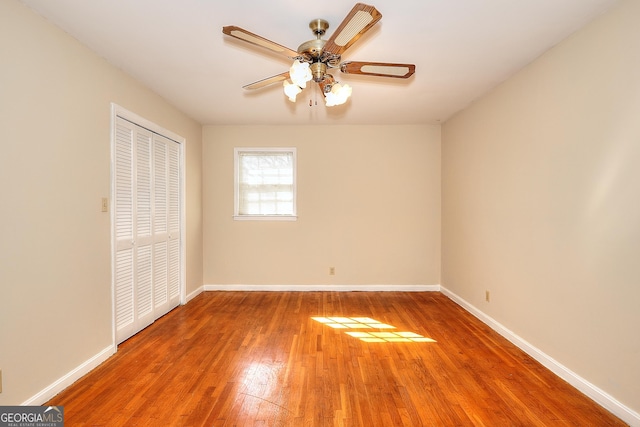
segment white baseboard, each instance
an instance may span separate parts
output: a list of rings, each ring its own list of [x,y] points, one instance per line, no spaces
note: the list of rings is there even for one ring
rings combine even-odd
[[[387,291],[404,292],[436,292],[440,290],[440,285],[386,285],[382,284],[360,285],[350,285],[346,284],[336,285],[329,284],[309,285],[255,285],[237,284],[233,285],[213,284],[204,285],[204,291],[277,291],[282,292],[286,291],[290,292],[329,291],[342,291],[346,292],[357,291],[368,291],[383,292]]]
[[[640,414],[629,408],[601,389],[591,383],[555,360],[483,312],[454,293],[442,286],[440,291],[445,295],[526,353],[554,373],[600,405],[627,423],[634,427],[640,427]]]
[[[116,349],[115,346],[109,346],[98,353],[44,389],[37,394],[22,403],[23,406],[42,405],[59,393],[102,363],[115,353]]]
[[[205,287],[203,285],[187,295],[186,296],[185,304],[186,304],[201,293],[205,290]]]

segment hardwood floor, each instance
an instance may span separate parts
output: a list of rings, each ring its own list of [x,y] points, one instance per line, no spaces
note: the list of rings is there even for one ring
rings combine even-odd
[[[65,426],[367,426],[624,426],[621,421],[564,382],[440,293],[366,292],[206,292],[168,314],[118,347],[118,353],[46,404],[64,406]],[[354,332],[411,332],[436,342],[365,342],[346,333]],[[360,322],[378,321],[396,327],[392,329],[372,328],[336,329],[312,317],[367,317]]]

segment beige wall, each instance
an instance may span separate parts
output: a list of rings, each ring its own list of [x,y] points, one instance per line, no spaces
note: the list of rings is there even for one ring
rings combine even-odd
[[[186,138],[187,270],[187,293],[202,286],[201,169],[202,128],[161,99],[16,1],[4,0],[0,2],[0,126],[3,136],[0,163],[1,201],[0,224],[0,366],[3,376],[3,390],[0,396],[0,405],[23,403],[110,345],[112,337],[110,217],[100,210],[101,198],[110,196],[110,102],[115,103]]]
[[[343,126],[263,127],[207,126],[203,131],[204,229],[204,283],[211,285],[439,285],[440,254],[440,126]],[[233,221],[233,182],[234,150],[235,146],[292,146],[297,148],[298,222]],[[335,267],[335,277],[328,274],[330,265]]]
[[[547,53],[443,126],[443,211],[442,284],[556,360],[634,410],[640,412],[640,166],[640,26],[640,1],[628,0]],[[484,302],[485,290],[491,290],[491,303]]]

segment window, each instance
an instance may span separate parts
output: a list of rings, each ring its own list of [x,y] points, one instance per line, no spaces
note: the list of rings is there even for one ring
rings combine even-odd
[[[259,219],[296,220],[296,193],[295,189],[296,175],[296,148],[235,148],[235,219]]]

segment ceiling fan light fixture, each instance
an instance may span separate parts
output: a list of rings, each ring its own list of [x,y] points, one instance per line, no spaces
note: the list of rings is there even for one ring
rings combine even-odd
[[[287,96],[291,102],[296,102],[296,98],[297,94],[301,93],[302,89],[296,84],[291,83],[287,80],[286,79],[283,83],[284,91],[285,95],[287,95]]]
[[[340,83],[336,83],[331,86],[331,90],[325,93],[325,99],[327,107],[340,105],[345,103],[352,94],[352,88],[347,84],[341,85]]]
[[[322,62],[315,62],[310,65],[310,70],[314,81],[319,83],[324,81],[327,77],[327,65]]]
[[[300,60],[295,60],[292,65],[289,71],[290,76],[292,82],[296,85],[301,88],[306,88],[306,83],[313,78],[309,63],[298,61]]]

